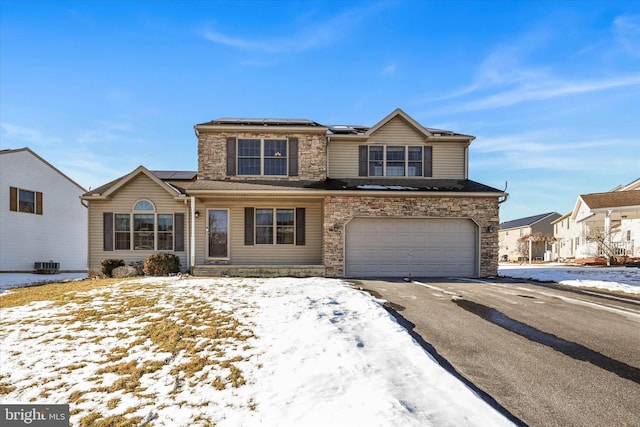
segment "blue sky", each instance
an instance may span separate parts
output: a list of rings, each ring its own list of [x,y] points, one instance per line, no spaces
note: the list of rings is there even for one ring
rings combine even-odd
[[[424,125],[477,136],[470,149],[470,179],[502,189],[508,181],[509,200],[501,206],[501,222],[554,210],[563,214],[572,209],[579,194],[605,191],[640,178],[640,1],[280,1],[22,1],[4,0],[0,4],[0,148],[29,147],[84,187],[95,187],[127,173],[142,164],[150,169],[197,170],[197,143],[192,126],[219,117],[270,117],[307,118],[323,124],[355,124],[371,126],[399,107]]]

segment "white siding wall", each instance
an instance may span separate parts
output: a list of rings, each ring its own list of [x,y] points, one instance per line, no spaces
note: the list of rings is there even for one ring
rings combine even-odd
[[[72,182],[28,151],[17,151],[0,154],[0,271],[34,271],[34,262],[47,261],[59,262],[62,271],[87,271],[87,209],[81,205],[80,196],[84,191]],[[43,193],[43,215],[9,211],[10,186]]]

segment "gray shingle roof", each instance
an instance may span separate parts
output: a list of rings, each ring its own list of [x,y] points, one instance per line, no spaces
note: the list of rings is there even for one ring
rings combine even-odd
[[[353,178],[351,179],[329,179],[322,181],[259,180],[244,181],[222,180],[197,180],[189,187],[189,191],[205,190],[235,190],[239,191],[246,190],[268,190],[281,191],[307,189],[312,190],[347,191],[386,191],[390,192],[405,191],[435,192],[502,193],[502,191],[471,180],[441,179],[391,179]]]
[[[529,226],[551,215],[555,214],[559,216],[556,212],[550,212],[528,217],[513,220],[504,222],[500,224],[500,230]]]

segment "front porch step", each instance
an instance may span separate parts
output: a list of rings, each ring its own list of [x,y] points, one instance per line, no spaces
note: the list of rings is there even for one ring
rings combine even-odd
[[[193,267],[191,274],[196,277],[221,277],[225,276],[232,277],[325,277],[325,267],[321,265],[197,265]]]

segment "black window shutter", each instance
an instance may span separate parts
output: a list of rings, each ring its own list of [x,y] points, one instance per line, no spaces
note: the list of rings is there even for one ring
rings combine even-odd
[[[185,223],[184,219],[185,217],[184,213],[174,213],[174,251],[180,252],[184,251],[184,237]]]
[[[113,251],[113,213],[109,212],[103,212],[103,251]]]
[[[368,146],[366,145],[360,145],[359,148],[359,176],[368,176]]]
[[[245,213],[244,224],[245,228],[244,235],[245,245],[254,245],[254,207],[245,207]]]
[[[37,192],[35,193],[36,203],[36,207],[35,207],[37,216],[38,215],[42,215],[43,213],[43,193],[41,192]]]
[[[293,137],[289,139],[289,145],[288,150],[289,148],[288,159],[288,170],[289,168],[288,175],[291,176],[298,176],[298,138]]]
[[[305,245],[306,243],[305,233],[306,233],[305,219],[305,215],[306,209],[304,208],[296,208],[296,245]]]
[[[227,159],[227,175],[232,176],[236,175],[236,142],[238,140],[234,137],[227,137],[226,141]]]
[[[18,189],[15,187],[10,187],[10,211],[18,211]]]
[[[430,146],[426,146],[425,145],[423,154],[424,158],[423,171],[423,176],[426,177],[432,177],[433,175],[432,164],[432,147]]]

